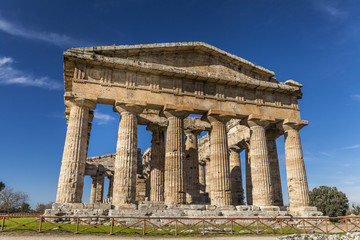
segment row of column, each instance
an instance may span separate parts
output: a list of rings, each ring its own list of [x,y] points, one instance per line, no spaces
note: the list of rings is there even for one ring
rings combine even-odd
[[[151,184],[150,201],[162,201],[166,204],[182,204],[188,202],[199,202],[201,185],[199,179],[205,176],[199,176],[199,168],[197,154],[197,133],[189,131],[184,132],[184,125],[183,120],[189,113],[185,111],[178,111],[174,109],[165,109],[164,114],[168,118],[167,136],[165,140],[165,130],[155,126],[147,127],[153,134],[151,151],[152,156],[150,180]],[[246,175],[247,189],[252,185],[251,196],[247,196],[248,202],[258,206],[270,206],[282,203],[280,176],[279,172],[271,169],[278,169],[278,162],[276,148],[276,134],[270,135],[265,133],[265,128],[269,123],[251,115],[245,120],[251,132],[246,167],[251,176]],[[227,139],[226,122],[231,118],[217,114],[209,114],[206,119],[211,123],[210,140],[210,165],[206,167],[206,187],[210,187],[210,197],[212,205],[226,205],[242,203],[242,196],[240,160],[238,152],[230,151],[230,163]],[[57,202],[81,202],[81,195],[83,183],[88,140],[89,111],[95,107],[95,103],[87,100],[74,99],[67,102],[70,112],[58,189]],[[118,133],[117,151],[115,160],[112,203],[118,205],[134,203],[136,194],[137,140],[137,115],[143,111],[141,107],[134,105],[117,104],[113,109],[121,114]],[[290,206],[308,206],[308,189],[299,133],[302,126],[291,121],[283,123],[283,129],[285,133],[285,147]],[[238,186],[233,192],[231,186]],[[231,178],[232,173],[239,178]],[[187,183],[185,179],[194,180]],[[186,142],[184,137],[186,132]]]

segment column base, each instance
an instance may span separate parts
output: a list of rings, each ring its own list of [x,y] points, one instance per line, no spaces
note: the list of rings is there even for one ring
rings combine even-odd
[[[317,210],[317,208],[312,206],[304,206],[302,207],[288,207],[288,212],[292,215],[294,216],[309,217],[323,216],[323,213]]]

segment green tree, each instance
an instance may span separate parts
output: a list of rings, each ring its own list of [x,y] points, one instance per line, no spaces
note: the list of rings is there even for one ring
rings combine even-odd
[[[0,181],[0,191],[1,191],[5,188],[5,184],[4,183]]]
[[[355,203],[352,203],[350,208],[348,212],[349,216],[351,214],[357,215],[360,215],[360,205]]]
[[[24,202],[24,204],[23,202],[19,210],[19,211],[23,213],[29,213],[31,210],[30,205],[28,203]]]
[[[310,206],[316,206],[318,210],[322,212],[326,216],[334,217],[339,216],[345,216],[346,212],[349,207],[348,203],[348,199],[345,194],[337,189],[336,187],[321,186],[313,189],[309,194],[310,200]]]

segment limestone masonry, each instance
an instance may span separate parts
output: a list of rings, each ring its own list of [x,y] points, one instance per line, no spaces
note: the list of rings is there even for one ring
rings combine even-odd
[[[309,207],[309,193],[299,132],[308,122],[301,119],[297,100],[302,98],[301,84],[291,79],[281,83],[275,78],[273,72],[243,59],[201,42],[171,43],[73,48],[64,52],[65,103],[66,107],[67,131],[57,193],[56,203],[46,214],[70,215],[75,214],[111,215],[184,216],[283,216],[288,215],[313,216],[319,214],[314,207]],[[112,105],[120,117],[116,153],[87,159],[87,153],[93,115],[96,104]],[[276,140],[281,135],[285,135],[286,170],[290,207],[284,208],[279,168]],[[146,125],[152,136],[151,147],[142,154],[137,145],[137,125]],[[85,175],[93,178],[90,203],[81,203]],[[242,183],[240,151],[245,153],[246,184]],[[104,196],[104,178],[109,178],[108,195]],[[209,133],[201,137],[197,137],[204,131]]]

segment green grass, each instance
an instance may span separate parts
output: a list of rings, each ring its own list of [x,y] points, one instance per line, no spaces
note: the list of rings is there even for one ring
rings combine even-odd
[[[23,217],[19,218],[14,218],[6,219],[4,223],[4,232],[12,232],[16,231],[19,232],[39,230],[39,220],[32,222],[37,219],[33,217]],[[76,219],[72,224],[54,223],[42,222],[42,232],[54,232],[65,233],[70,231],[72,232],[76,232]],[[111,226],[97,226],[99,229],[90,226],[80,222],[78,228],[78,232],[90,234],[109,234]],[[130,229],[127,229],[122,226],[113,226],[113,233],[123,235],[142,235],[143,231],[143,222],[141,222]],[[202,235],[202,227],[201,223],[191,229],[196,230],[197,231],[180,233],[188,228],[179,223],[178,224],[177,231],[180,236],[197,236]],[[235,224],[233,226],[233,231],[235,235],[243,235],[254,234],[258,231],[256,226],[250,226],[245,229]],[[146,235],[157,236],[169,236],[170,234],[162,230],[160,230],[148,223],[146,223],[145,231]],[[260,234],[281,235],[280,229],[267,229],[263,226],[259,226],[259,230]],[[209,225],[204,228],[212,227],[218,231],[207,232],[206,235],[232,234],[228,231],[223,233],[219,230],[227,228],[230,229],[230,222],[228,226],[223,226],[218,229]],[[283,227],[283,233],[290,234],[299,233],[303,233],[303,231],[297,231],[288,227]],[[171,232],[171,235],[175,235],[175,226],[165,226],[161,228]],[[26,224],[27,227],[24,226],[16,226],[20,224]],[[28,227],[32,228],[33,230],[26,228]],[[18,224],[11,221],[12,220],[18,223]],[[255,233],[248,230],[249,229],[255,232]],[[54,227],[57,229],[50,229]]]

